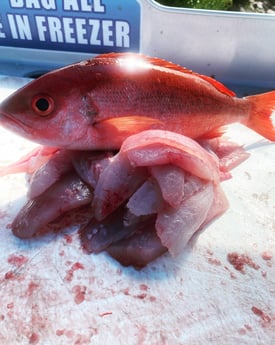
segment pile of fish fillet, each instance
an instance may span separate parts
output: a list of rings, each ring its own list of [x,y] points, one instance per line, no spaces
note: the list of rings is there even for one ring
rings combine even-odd
[[[50,231],[59,231],[69,225],[78,224],[81,243],[86,253],[95,253],[106,251],[123,265],[141,268],[167,251],[173,256],[177,256],[182,251],[195,233],[228,209],[228,203],[220,185],[221,181],[230,178],[229,170],[247,158],[248,154],[240,147],[221,138],[201,141],[200,143],[177,133],[161,130],[145,130],[126,139],[118,152],[108,151],[75,151],[60,149],[43,148],[32,154],[31,166],[28,158],[30,180],[28,194],[28,200],[19,212],[11,225],[11,229],[16,236],[24,239],[43,235]]]

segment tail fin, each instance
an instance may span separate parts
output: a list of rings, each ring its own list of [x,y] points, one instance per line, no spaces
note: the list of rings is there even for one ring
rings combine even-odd
[[[247,126],[271,141],[275,141],[275,91],[269,92],[257,95],[249,96],[246,98],[252,103],[252,108],[249,120],[248,121]]]

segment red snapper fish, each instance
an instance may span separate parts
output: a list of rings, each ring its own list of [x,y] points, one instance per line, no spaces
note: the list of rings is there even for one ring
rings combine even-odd
[[[252,129],[271,141],[275,141],[275,121],[274,117],[275,103],[275,91],[243,98],[237,98],[234,93],[219,82],[209,77],[195,73],[187,69],[163,60],[132,53],[112,53],[103,55],[50,72],[31,82],[4,100],[0,106],[0,123],[5,127],[39,144],[66,149],[97,150],[118,149],[126,138],[141,131],[151,129],[166,129],[195,139],[219,137],[222,133],[222,127],[234,122],[238,122]]]

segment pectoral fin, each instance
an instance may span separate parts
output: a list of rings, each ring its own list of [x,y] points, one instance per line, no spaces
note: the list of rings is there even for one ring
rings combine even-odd
[[[156,128],[160,129],[164,128],[164,123],[158,119],[142,116],[126,116],[122,117],[115,117],[103,120],[97,123],[96,126],[98,128],[107,129],[111,130],[112,129],[120,133],[127,133],[132,134],[140,132],[144,130]]]

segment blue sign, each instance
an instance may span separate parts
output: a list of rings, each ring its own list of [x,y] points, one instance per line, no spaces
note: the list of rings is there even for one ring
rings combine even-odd
[[[8,46],[52,50],[86,52],[91,53],[134,51],[139,51],[140,47],[140,5],[138,0],[1,0],[0,9],[0,46]]]

